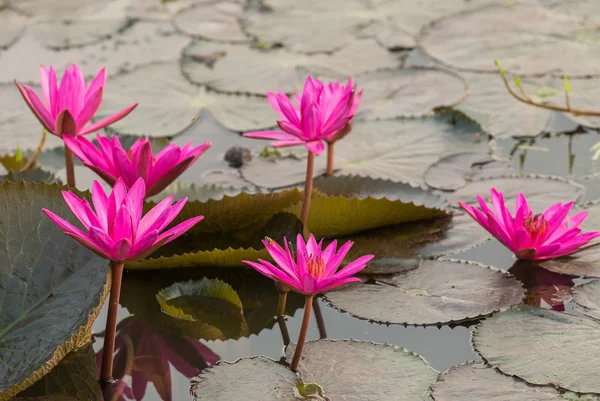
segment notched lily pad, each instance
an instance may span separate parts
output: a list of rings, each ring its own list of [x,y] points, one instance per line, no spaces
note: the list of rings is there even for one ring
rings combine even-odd
[[[76,219],[70,212],[61,195],[62,186],[55,185],[5,182],[0,188],[0,240],[4,245],[0,250],[0,287],[5,289],[0,295],[0,375],[3,379],[0,385],[0,400],[5,400],[31,385],[52,369],[68,353],[88,341],[91,327],[109,291],[110,284],[107,280],[108,264],[86,248],[67,236],[45,216],[41,209],[46,208],[62,216],[69,216],[68,220],[74,225]],[[23,249],[31,250],[24,254]]]
[[[62,182],[51,172],[46,171],[38,168],[33,169],[24,171],[25,172],[10,172],[6,175],[0,176],[0,184],[6,181],[17,182],[21,182],[40,183],[44,182],[48,184],[57,183],[62,185]]]
[[[302,224],[295,215],[288,213],[277,213],[265,225],[253,230],[249,229],[218,233],[199,233],[187,236],[178,241],[174,241],[162,247],[145,260],[139,262],[126,264],[128,269],[155,269],[179,267],[199,267],[204,266],[237,267],[247,266],[241,260],[256,260],[260,258],[270,260],[270,256],[264,247],[261,241],[266,235],[281,243],[284,237],[291,238],[302,232]]]
[[[42,21],[32,26],[36,39],[50,49],[59,50],[71,47],[78,47],[96,43],[109,38],[127,28],[131,23],[125,20],[109,19],[103,20],[54,20]]]
[[[438,380],[432,387],[432,395],[436,401],[477,401],[481,400],[498,401],[565,401],[554,388],[529,385],[512,377],[504,375],[480,362],[470,361],[464,364],[454,367],[440,376]]]
[[[512,277],[493,268],[475,263],[445,260],[425,260],[418,268],[393,276],[382,278],[375,284],[362,284],[353,286],[343,291],[326,293],[326,298],[337,308],[358,317],[381,323],[406,324],[436,324],[477,318],[519,303],[523,300],[524,291],[520,283]]]
[[[572,300],[577,304],[576,309],[587,316],[600,320],[600,280],[595,280],[575,287],[573,294]]]
[[[513,375],[534,385],[549,385],[581,393],[600,393],[600,384],[597,379],[600,374],[600,342],[597,334],[600,329],[600,321],[593,319],[532,307],[521,306],[512,308],[505,312],[499,313],[485,320],[475,330],[473,336],[474,347],[491,366],[508,375]],[[568,333],[568,341],[564,340]]]
[[[348,340],[321,340],[310,341],[305,344],[298,370],[298,374],[304,383],[317,383],[323,390],[323,394],[332,400],[361,401],[404,401],[422,399],[426,397],[430,385],[437,379],[437,372],[430,368],[420,356],[394,345]],[[293,344],[286,348],[286,360],[291,361],[295,348]]]
[[[483,177],[492,178],[496,176],[504,176],[512,172],[511,163],[507,160],[499,160],[487,154],[471,152],[464,152],[450,155],[441,159],[429,167],[425,174],[425,183],[431,188],[449,191],[454,191],[464,186],[471,181]]]

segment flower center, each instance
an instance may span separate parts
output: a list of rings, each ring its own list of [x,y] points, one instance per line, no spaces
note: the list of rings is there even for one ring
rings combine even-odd
[[[544,216],[531,215],[525,219],[523,223],[523,226],[528,233],[529,233],[532,240],[540,237],[544,235],[548,227],[548,223]]]
[[[319,279],[323,278],[325,273],[326,267],[324,260],[319,256],[313,256],[315,257],[310,257],[307,263],[308,274],[315,278]]]

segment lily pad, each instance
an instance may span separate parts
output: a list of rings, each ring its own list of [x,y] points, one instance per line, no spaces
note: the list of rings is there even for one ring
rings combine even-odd
[[[553,204],[561,202],[576,201],[582,196],[583,188],[573,182],[557,177],[526,175],[528,176],[522,176],[515,175],[494,178],[474,180],[463,187],[452,193],[445,194],[445,198],[449,201],[451,205],[458,207],[458,200],[472,205],[477,203],[477,195],[482,195],[487,202],[490,202],[490,189],[494,188],[503,193],[507,206],[510,210],[514,210],[514,202],[520,191],[527,199],[529,205],[536,213],[540,213]]]
[[[181,10],[175,17],[174,21],[177,27],[184,32],[189,35],[209,40],[239,43],[245,43],[250,41],[249,37],[243,31],[239,20],[243,14],[245,6],[239,2],[233,1],[223,1],[218,3],[198,4],[191,7]]]
[[[429,166],[445,156],[463,151],[488,152],[487,137],[481,135],[477,126],[452,114],[422,118],[360,122],[355,122],[351,133],[335,144],[335,168],[339,169],[339,173],[345,175],[356,175],[378,179],[386,179],[396,182],[402,182],[421,186],[424,182],[423,177]]]
[[[266,128],[274,126],[277,116],[266,99],[241,95],[218,94],[190,84],[181,74],[177,62],[153,64],[140,68],[130,73],[121,75],[110,81],[112,90],[107,92],[97,118],[102,118],[126,105],[139,101],[140,105],[130,116],[113,124],[111,128],[120,133],[142,136],[167,137],[177,135],[192,125],[195,119],[203,109],[210,111],[220,124],[233,131],[248,131]]]
[[[0,9],[0,48],[7,48],[19,37],[26,27],[27,19],[21,15],[7,8]]]
[[[41,183],[44,182],[49,184],[54,183],[62,184],[58,178],[52,173],[38,168],[33,169],[22,172],[10,172],[6,175],[0,176],[0,184],[6,181],[17,182]]]
[[[49,401],[54,400],[74,400],[101,401],[102,397],[98,380],[98,370],[96,360],[96,355],[91,344],[70,353],[46,375],[33,385],[11,399],[15,401],[26,400],[45,400]]]
[[[311,233],[318,237],[331,237],[363,231],[374,228],[408,222],[429,219],[445,215],[444,203],[439,197],[427,192],[421,188],[403,184],[394,183],[390,181],[348,176],[344,177],[325,177],[315,180],[314,187],[318,191],[313,196],[307,225]]]
[[[232,232],[214,233],[202,233],[187,236],[181,241],[174,241],[162,247],[146,259],[140,262],[126,264],[128,269],[156,269],[180,267],[204,267],[208,266],[229,267],[245,267],[241,260],[257,260],[258,258],[271,260],[261,241],[268,236],[281,243],[284,237],[291,238],[302,232],[301,222],[293,215],[289,213],[280,213],[273,216],[267,223],[252,230],[236,230]]]
[[[80,17],[84,15],[89,15],[99,11],[105,6],[103,2],[99,2],[92,0],[62,0],[59,2],[52,0],[8,0],[9,4],[14,8],[25,14],[35,16],[39,16],[50,19],[62,18],[66,15]]]
[[[176,183],[168,187],[160,194],[154,197],[155,201],[146,203],[147,210],[163,199],[165,194],[173,194],[176,200],[188,198],[186,204],[175,220],[173,225],[199,215],[205,216],[202,222],[192,229],[191,233],[201,233],[236,231],[259,224],[263,224],[273,216],[302,200],[302,192],[296,189],[292,189],[267,193],[263,192],[251,193],[229,190],[212,186],[199,186],[192,184],[188,185]]]
[[[531,386],[512,377],[504,375],[480,362],[471,361],[459,366],[451,368],[448,372],[444,373],[432,387],[432,395],[436,401],[451,401],[459,399],[465,401],[485,400],[494,401],[565,401],[554,388]]]
[[[494,5],[452,15],[436,21],[422,31],[419,44],[429,55],[454,68],[481,71],[496,72],[493,60],[498,59],[508,71],[524,74],[565,73],[569,76],[586,76],[600,74],[600,69],[596,63],[581,63],[577,61],[599,52],[600,46],[595,23],[582,18],[546,8],[533,2],[518,2],[518,3]],[[554,51],[557,47],[561,49],[561,57],[555,57]]]
[[[429,387],[437,378],[437,372],[430,368],[420,356],[394,345],[346,340],[321,340],[307,342],[304,347],[298,373],[305,384],[314,383],[320,385],[324,395],[333,400],[358,401],[396,401],[424,399],[427,395]],[[286,348],[286,359],[290,362],[296,346],[291,345]]]
[[[579,305],[575,309],[590,317],[600,320],[600,279],[575,287],[572,300]]]
[[[284,49],[261,50],[243,45],[219,44],[196,40],[184,50],[182,61],[182,71],[187,78],[194,82],[218,91],[241,93],[249,93],[263,95],[267,92],[275,92],[280,89],[287,93],[291,93],[302,88],[302,78],[306,68],[326,69],[334,75],[353,76],[364,72],[396,67],[400,64],[399,57],[386,51],[371,40],[357,40],[332,54],[301,55]],[[239,65],[245,65],[242,70]]]
[[[463,187],[472,180],[484,177],[489,177],[502,176],[512,173],[511,163],[507,160],[499,160],[487,154],[471,152],[464,152],[450,155],[441,159],[429,167],[425,174],[424,178],[427,185],[432,188],[448,191],[453,191]]]
[[[512,308],[505,312],[497,314],[483,321],[473,334],[473,341],[475,348],[490,365],[508,375],[513,375],[532,384],[541,385],[550,385],[581,393],[600,393],[600,384],[597,379],[600,374],[600,343],[597,334],[600,329],[600,321],[588,318],[532,307],[523,306]],[[566,332],[569,340],[565,341]]]
[[[254,357],[252,358],[244,358],[232,363],[221,361],[215,365],[204,370],[196,382],[193,382],[191,392],[197,400],[224,401],[264,400],[285,401],[295,401],[294,390],[300,382],[300,378],[288,368],[266,357]]]
[[[49,48],[58,50],[73,47],[83,46],[100,42],[118,33],[128,27],[131,23],[125,20],[112,20],[51,20],[39,22],[32,26],[36,39]]]
[[[62,186],[55,185],[5,182],[1,187],[0,208],[1,242],[5,244],[0,251],[1,264],[0,275],[0,288],[9,289],[1,292],[0,335],[0,374],[3,379],[0,385],[0,399],[5,400],[31,385],[51,370],[68,353],[88,341],[91,327],[109,291],[108,264],[86,248],[67,236],[45,216],[40,208],[45,207],[63,216],[72,216],[61,195]],[[37,250],[33,253],[23,253],[22,249]],[[69,222],[74,223],[75,217],[70,217]]]
[[[337,308],[360,318],[387,324],[437,324],[478,318],[520,303],[525,293],[519,281],[496,269],[471,262],[426,260],[418,268],[389,277],[382,278],[377,284],[363,284],[353,286],[343,291],[326,293],[326,298]]]

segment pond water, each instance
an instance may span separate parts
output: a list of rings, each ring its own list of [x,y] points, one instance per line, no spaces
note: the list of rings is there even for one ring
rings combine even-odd
[[[511,81],[518,72],[524,89],[535,101],[564,104],[563,72],[571,77],[573,107],[600,109],[599,46],[600,6],[596,0],[488,0],[477,2],[465,0],[312,0],[304,2],[266,1],[146,0],[0,0],[0,148],[9,160],[18,148],[30,158],[38,145],[40,128],[10,82],[16,78],[39,89],[39,63],[60,69],[76,61],[90,75],[106,64],[110,71],[101,116],[138,100],[141,106],[127,118],[102,131],[131,144],[137,136],[150,136],[154,148],[212,141],[212,147],[179,178],[173,192],[198,204],[245,192],[260,194],[301,185],[305,175],[305,148],[271,151],[266,142],[245,138],[240,133],[274,128],[276,118],[263,93],[281,88],[288,94],[299,89],[307,73],[325,79],[348,79],[351,75],[365,92],[352,132],[336,146],[336,185],[320,180],[324,193],[338,185],[349,198],[381,197],[448,209],[451,216],[427,215],[428,223],[401,214],[398,225],[386,229],[376,209],[387,205],[363,206],[345,219],[360,221],[358,232],[344,231],[359,246],[380,251],[384,273],[361,276],[373,295],[358,300],[389,299],[390,304],[359,305],[351,299],[317,297],[307,339],[347,339],[396,345],[421,356],[438,373],[474,361],[484,362],[520,379],[497,385],[498,375],[477,385],[476,395],[489,386],[491,400],[600,400],[600,389],[589,376],[600,377],[598,316],[572,300],[573,288],[585,288],[600,310],[597,269],[553,267],[563,275],[522,261],[457,210],[458,199],[473,203],[475,193],[486,193],[496,184],[512,203],[522,190],[541,211],[556,201],[575,199],[577,210],[590,210],[589,225],[600,223],[600,166],[591,148],[600,141],[598,118],[551,111],[519,102],[509,95],[492,63],[496,57],[507,68]],[[229,226],[218,233],[194,233],[143,266],[125,271],[119,308],[115,374],[128,388],[113,401],[161,401],[205,399],[193,390],[202,370],[219,362],[264,355],[287,366],[285,344],[297,341],[303,316],[304,297],[289,293],[285,319],[275,318],[279,295],[272,281],[245,267],[232,267],[214,255],[203,259],[199,252],[257,247],[266,233],[297,233],[292,204],[268,216],[265,227]],[[93,359],[100,363],[108,307],[105,303],[92,327],[92,346],[67,357],[53,371],[57,378],[37,383],[14,400],[50,400],[66,391],[70,399],[84,400],[96,374]],[[441,277],[473,292],[450,300],[443,296],[436,306],[409,305],[403,315],[383,291],[398,287],[398,296],[430,297],[422,287],[404,287],[393,279],[428,268],[440,258],[449,270],[465,260],[464,269],[479,268],[474,278],[438,271]],[[514,311],[539,314],[539,307],[572,330],[549,346],[542,337],[552,331],[529,317],[522,331],[540,334],[530,346],[512,328],[515,341],[498,338],[506,327],[496,322]],[[242,305],[238,310],[208,297],[181,294],[165,302],[161,291],[181,282],[222,279]],[[66,181],[61,140],[50,135],[37,165],[54,179]],[[85,191],[98,176],[76,161],[77,187]],[[394,324],[383,311],[389,307],[405,321],[450,322],[441,324]],[[460,304],[483,304],[486,297],[499,302],[482,311],[462,313]],[[450,397],[439,388],[440,399],[470,401],[468,386],[461,382],[462,390]],[[375,393],[331,400],[394,401]],[[232,389],[249,385],[233,373],[227,384]],[[524,355],[535,356],[522,362],[510,352],[511,345]],[[325,172],[323,155],[316,162],[316,176]],[[585,346],[569,348],[578,338],[589,342],[589,355]],[[589,321],[596,334],[580,337]],[[511,289],[520,297],[521,303],[507,301]],[[257,379],[275,374],[267,370],[253,372]],[[523,376],[508,369],[520,364],[525,365]],[[313,225],[328,234],[328,220]],[[369,366],[361,366],[367,381],[378,379],[368,374]],[[569,354],[580,363],[570,372]],[[521,388],[522,381],[546,386]],[[478,169],[476,158],[493,166]],[[328,380],[333,369],[317,371]],[[495,354],[494,344],[510,344]],[[189,259],[173,257],[186,252],[193,254]],[[514,384],[515,394],[502,398]],[[596,252],[587,261],[600,262]],[[549,353],[548,360],[534,358]]]

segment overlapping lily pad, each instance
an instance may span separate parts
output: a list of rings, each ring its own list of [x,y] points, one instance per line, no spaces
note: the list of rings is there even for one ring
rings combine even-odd
[[[432,188],[449,191],[453,191],[463,187],[470,181],[483,177],[503,176],[509,174],[512,170],[509,160],[500,160],[487,154],[471,152],[464,152],[450,155],[441,159],[429,167],[425,174],[424,178],[427,185]]]
[[[5,182],[1,187],[0,212],[2,243],[6,244],[1,250],[0,287],[7,290],[1,292],[0,325],[0,373],[3,378],[0,388],[0,399],[5,400],[31,385],[47,373],[68,353],[88,340],[91,327],[109,290],[107,282],[108,264],[68,236],[46,217],[41,209],[45,207],[62,216],[68,216],[71,223],[75,220],[59,192],[65,187],[55,185]]]
[[[394,183],[390,181],[348,176],[344,177],[328,177],[315,180],[314,187],[318,192],[313,196],[307,224],[311,233],[318,237],[331,237],[359,232],[378,227],[420,220],[426,220],[445,215],[444,203],[439,197],[427,192],[421,188],[403,184]]]
[[[432,395],[435,401],[452,401],[456,400],[471,401],[487,400],[492,401],[565,401],[556,390],[548,387],[536,386],[531,386],[512,377],[504,375],[480,362],[471,361],[453,368],[439,377],[438,381],[432,386]]]
[[[509,375],[514,375],[530,383],[540,385],[550,385],[581,393],[600,393],[600,384],[597,379],[600,374],[600,341],[597,335],[600,325],[599,320],[531,307],[516,307],[487,319],[474,331],[473,340],[475,348],[490,365]]]
[[[40,22],[32,26],[36,39],[51,49],[65,49],[71,47],[77,47],[97,43],[118,33],[130,25],[130,22],[124,20],[109,19],[105,20],[52,20]]]
[[[524,294],[521,284],[515,279],[493,268],[473,263],[453,261],[425,260],[418,268],[389,277],[381,278],[381,282],[374,284],[359,284],[342,291],[327,293],[326,297],[334,306],[357,317],[383,323],[406,324],[437,324],[476,318],[520,303]]]
[[[550,72],[572,76],[584,76],[600,74],[600,70],[595,63],[581,63],[577,60],[588,58],[590,54],[597,54],[600,49],[600,43],[597,39],[596,24],[592,21],[543,7],[534,2],[519,2],[515,3],[495,5],[457,14],[438,20],[422,31],[419,44],[427,53],[444,63],[456,68],[483,71],[496,71],[492,60],[499,59],[508,71],[524,74],[540,74]],[[554,51],[557,47],[561,49],[560,57],[555,57]]]
[[[0,184],[6,181],[17,182],[21,182],[23,181],[33,183],[40,183],[44,182],[49,184],[54,183],[62,184],[58,178],[51,172],[46,171],[38,168],[34,168],[36,169],[27,170],[23,172],[10,172],[6,175],[0,176]]]
[[[597,280],[575,287],[572,300],[578,304],[576,309],[586,315],[600,320],[600,280]]]
[[[9,4],[16,9],[26,14],[34,16],[41,16],[48,19],[55,18],[60,18],[66,15],[81,17],[101,10],[106,5],[102,2],[98,2],[93,0],[62,0],[59,2],[52,0],[8,0]]]
[[[208,40],[240,43],[249,42],[249,38],[243,31],[239,20],[243,14],[245,5],[237,1],[222,1],[224,2],[210,3],[205,4],[201,3],[182,10],[175,16],[174,21],[177,27],[187,34]]]
[[[19,36],[24,30],[26,25],[27,19],[19,14],[9,9],[0,9],[0,48],[5,48],[11,45]]]
[[[198,40],[191,43],[184,51],[182,59],[182,68],[184,75],[194,82],[219,91],[250,93],[262,95],[269,91],[275,92],[280,89],[287,93],[301,89],[303,72],[307,67],[329,69],[334,75],[338,74],[342,76],[353,75],[384,68],[393,68],[400,64],[399,57],[383,49],[371,40],[358,40],[332,54],[303,55],[290,52],[284,49],[261,50],[243,45],[217,44]]]
[[[216,233],[206,232],[188,236],[163,246],[148,258],[140,262],[126,264],[128,269],[156,269],[182,267],[204,267],[208,266],[231,267],[247,266],[241,260],[255,260],[259,258],[266,259],[270,258],[261,241],[268,236],[281,243],[284,237],[291,238],[302,232],[302,225],[295,215],[288,213],[277,213],[266,224],[255,226],[250,229]]]
[[[107,91],[100,111],[96,118],[101,118],[136,101],[140,101],[140,106],[126,118],[112,125],[113,129],[120,133],[158,137],[169,137],[180,133],[190,126],[203,108],[209,110],[218,121],[227,128],[236,131],[246,131],[267,128],[275,124],[277,116],[265,98],[252,97],[241,95],[218,94],[192,85],[182,77],[177,63],[160,63],[146,66],[111,80],[111,91]]]

